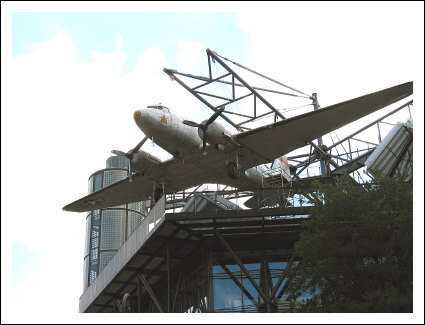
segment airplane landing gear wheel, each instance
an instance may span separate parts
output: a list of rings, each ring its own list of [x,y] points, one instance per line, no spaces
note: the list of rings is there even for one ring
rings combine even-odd
[[[229,162],[226,167],[227,173],[230,178],[235,180],[239,177],[240,173],[240,171],[236,163],[234,162]]]
[[[159,201],[163,194],[163,189],[161,188],[155,188],[154,193],[154,201],[155,203]]]

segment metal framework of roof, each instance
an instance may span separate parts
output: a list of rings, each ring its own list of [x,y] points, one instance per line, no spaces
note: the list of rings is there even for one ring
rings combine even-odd
[[[134,299],[127,311],[160,312],[172,311],[172,305],[180,303],[180,310],[187,310],[197,303],[174,298],[180,292],[176,286],[180,270],[188,265],[195,270],[202,259],[211,258],[211,254],[221,255],[221,263],[225,263],[237,256],[245,262],[258,257],[258,251],[267,251],[269,259],[289,260],[294,244],[300,233],[302,223],[309,212],[310,207],[275,208],[254,210],[229,210],[198,212],[165,213],[165,201],[163,197],[120,249],[90,287],[80,296],[80,312],[101,312],[124,311],[129,295]],[[211,277],[206,274],[199,279],[204,281],[207,289]],[[204,308],[204,311],[211,311],[211,298]]]

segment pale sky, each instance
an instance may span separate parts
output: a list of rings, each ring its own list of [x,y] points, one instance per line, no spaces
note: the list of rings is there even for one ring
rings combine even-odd
[[[1,3],[2,55],[2,108],[1,112],[2,152],[2,322],[68,323],[101,320],[105,322],[137,322],[137,318],[99,318],[78,314],[78,304],[82,291],[83,263],[86,213],[63,212],[61,207],[87,194],[87,180],[92,173],[104,167],[112,149],[127,151],[135,146],[144,136],[133,121],[133,110],[161,102],[198,122],[212,114],[210,110],[165,74],[162,68],[170,68],[197,75],[208,75],[206,48],[309,94],[317,92],[320,105],[324,107],[409,81],[414,81],[414,102],[415,162],[423,162],[423,134],[424,2],[225,2],[114,2],[88,3],[12,2],[5,1]],[[415,216],[415,246],[423,246],[423,209],[415,200]],[[423,254],[416,248],[415,254],[416,288],[423,290]],[[375,322],[415,322],[415,318],[384,315]],[[423,165],[415,168],[415,188],[423,192]],[[159,148],[147,142],[142,149],[161,155]],[[192,319],[176,317],[169,322],[192,322]],[[301,319],[284,315],[293,323]],[[263,321],[255,316],[246,321]],[[373,321],[356,314],[359,320]]]

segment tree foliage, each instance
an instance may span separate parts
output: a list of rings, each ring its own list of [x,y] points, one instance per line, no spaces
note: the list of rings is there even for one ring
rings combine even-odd
[[[316,184],[317,191],[312,200],[315,206],[308,221],[303,225],[304,229],[295,247],[301,261],[290,270],[288,291],[290,300],[295,311],[312,312],[413,312],[413,191],[411,183],[404,183],[394,178],[384,177],[377,177],[370,183],[360,186],[356,184],[349,178],[341,178],[335,185],[327,184]]]

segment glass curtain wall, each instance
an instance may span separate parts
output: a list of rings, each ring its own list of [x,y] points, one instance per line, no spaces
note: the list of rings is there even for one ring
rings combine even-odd
[[[237,264],[222,264],[213,266],[213,284],[214,312],[224,313],[225,312],[265,312],[265,303],[260,295],[250,280]],[[264,273],[264,266],[260,263],[244,263],[244,266],[247,270],[252,280],[265,292],[274,288],[282,274],[282,270],[286,268],[288,262],[269,262],[267,268],[267,277]],[[271,305],[272,312],[284,312],[288,310],[289,305],[286,301],[282,290],[288,280],[284,280],[276,292],[276,296]],[[265,284],[266,279],[272,283]]]
[[[103,269],[129,236],[139,225],[147,213],[145,202],[134,202],[136,203],[127,204],[101,210],[95,210],[88,213],[86,220],[86,235],[84,259],[83,282],[83,290],[85,291]],[[89,178],[89,185],[88,192],[92,193],[123,179],[127,176],[127,170],[128,158],[117,156],[112,156],[106,160],[106,169],[100,170],[92,174]]]

